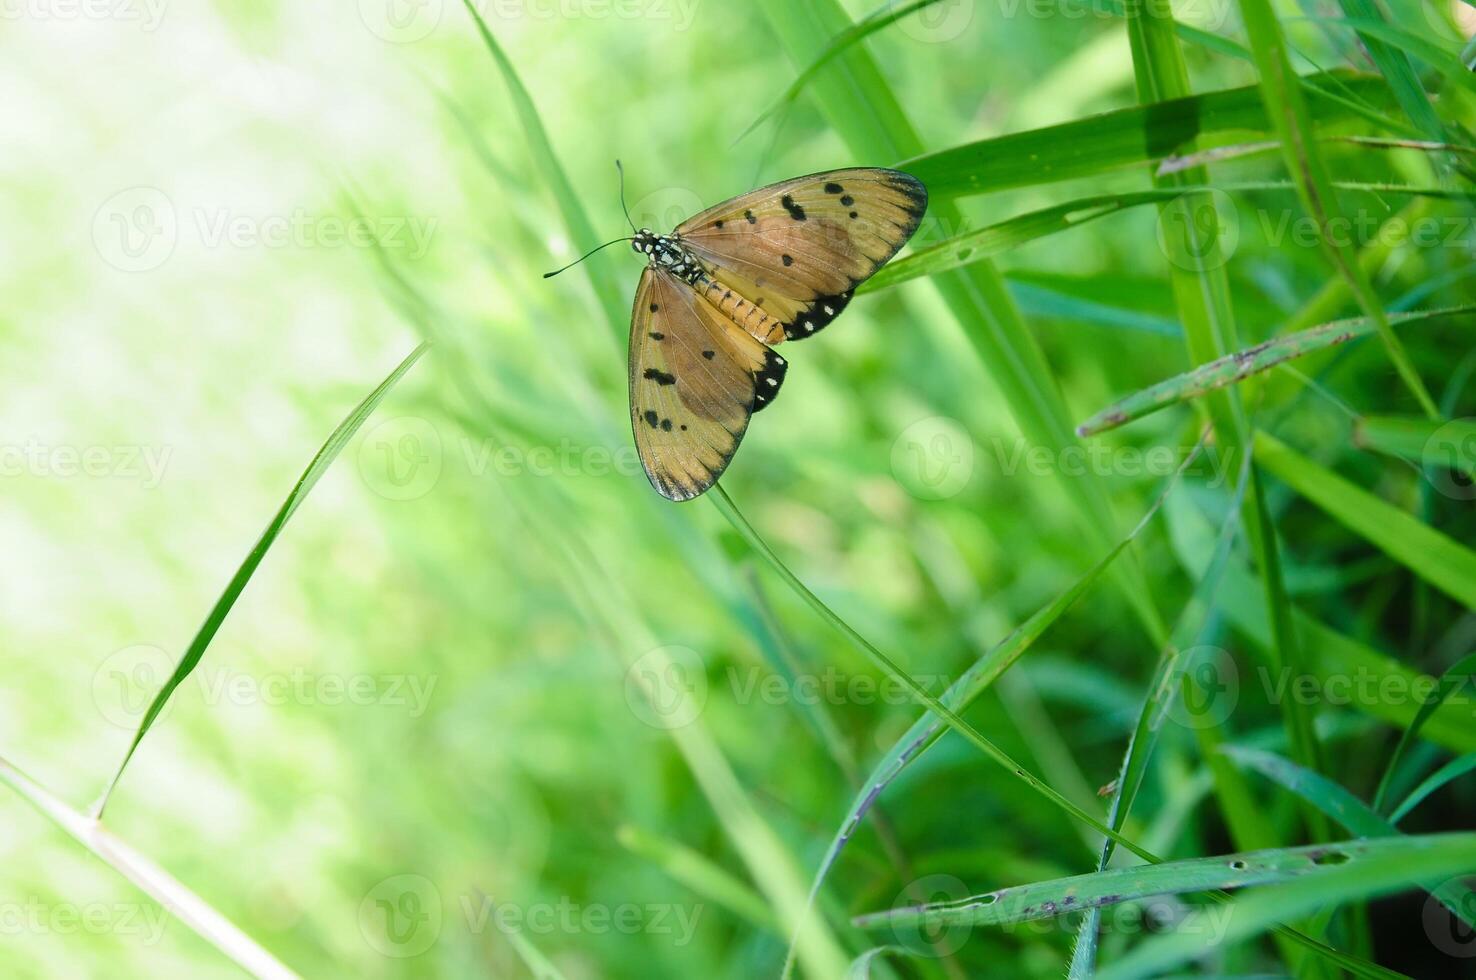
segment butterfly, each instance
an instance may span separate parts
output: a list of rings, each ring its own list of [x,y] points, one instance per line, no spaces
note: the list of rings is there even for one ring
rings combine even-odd
[[[651,485],[667,499],[685,502],[703,493],[717,481],[732,459],[754,413],[774,403],[789,366],[772,348],[783,341],[804,339],[824,328],[845,309],[858,287],[901,249],[919,227],[929,199],[924,184],[904,172],[877,168],[850,168],[797,177],[754,190],[690,217],[665,236],[640,228],[631,239],[633,250],[649,260],[636,291],[631,324],[628,379],[631,421],[639,457]]]

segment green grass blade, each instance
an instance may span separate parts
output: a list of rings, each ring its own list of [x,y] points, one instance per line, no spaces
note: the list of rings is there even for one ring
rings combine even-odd
[[[984,139],[907,160],[904,168],[924,182],[934,197],[960,197],[1087,177],[1164,160],[1195,146],[1205,150],[1215,136],[1230,142],[1243,142],[1246,133],[1275,133],[1257,86],[1200,94],[1122,109],[1038,129]],[[1338,73],[1314,81],[1339,78],[1359,97],[1383,108],[1390,104],[1389,92],[1378,76]],[[1325,128],[1347,123],[1357,115],[1347,106],[1325,94],[1312,94],[1311,104]]]
[[[1322,691],[1331,683],[1359,677],[1389,678],[1404,691],[1418,689],[1422,676],[1393,659],[1293,608],[1293,619],[1307,651],[1307,669]],[[1245,568],[1232,564],[1219,595],[1218,612],[1256,647],[1267,648],[1271,642],[1267,613],[1257,581]],[[1174,552],[1188,574],[1199,577],[1207,566],[1214,529],[1204,517],[1185,506],[1174,507],[1171,499],[1167,512]],[[1437,709],[1421,730],[1426,738],[1458,753],[1476,752],[1476,727],[1470,724],[1472,700],[1453,697]],[[1372,696],[1351,698],[1348,708],[1402,729],[1413,723],[1417,709],[1412,699]],[[1279,678],[1262,673],[1254,678],[1242,678],[1242,683],[1255,682],[1274,692]]]
[[[646,859],[695,893],[740,916],[759,928],[772,931],[778,928],[773,913],[760,896],[744,883],[714,863],[706,856],[678,843],[652,834],[633,826],[625,825],[616,830],[616,839],[623,846]]]
[[[1463,658],[1445,671],[1440,677],[1434,692],[1424,700],[1410,725],[1404,730],[1386,767],[1375,794],[1373,808],[1377,813],[1385,810],[1384,802],[1394,775],[1407,750],[1431,716],[1463,685],[1476,679],[1476,652]]]
[[[294,980],[298,976],[254,941],[205,901],[150,859],[114,835],[97,821],[73,809],[6,761],[0,758],[0,781],[7,785],[56,826],[145,893],[177,919],[249,974],[270,980]]]
[[[1374,323],[1397,372],[1427,415],[1438,418],[1439,412],[1387,318],[1384,309],[1351,244],[1325,232],[1331,221],[1344,218],[1332,180],[1315,138],[1314,111],[1289,62],[1284,34],[1268,0],[1241,0],[1239,4],[1260,77],[1260,85],[1267,112],[1281,145],[1286,167],[1299,187],[1304,209],[1315,220],[1325,250],[1335,269],[1346,279],[1365,316]]]
[[[1377,330],[1369,317],[1358,317],[1329,323],[1273,339],[1223,357],[1139,391],[1096,413],[1079,425],[1077,430],[1080,435],[1094,435],[1142,418],[1170,406],[1198,398],[1266,371],[1290,360],[1372,334]],[[1476,305],[1392,315],[1388,322],[1403,327],[1450,317],[1476,315]]]
[[[1476,833],[1457,833],[1399,837],[1244,852],[1129,868],[1120,868],[996,890],[950,902],[888,910],[857,916],[853,921],[860,928],[907,927],[993,926],[1055,917],[1077,909],[1096,908],[1167,894],[1194,893],[1297,881],[1316,882],[1320,877],[1380,860],[1412,859],[1434,853],[1453,855],[1455,866],[1464,867],[1466,861],[1476,862]],[[1239,904],[1221,906],[1228,920],[1238,917]]]
[[[1413,123],[1431,140],[1444,140],[1445,128],[1434,108],[1407,54],[1400,50],[1370,31],[1360,30],[1357,35],[1379,71],[1383,74],[1400,106]],[[1340,0],[1340,5],[1348,22],[1365,21],[1387,26],[1381,10],[1373,0]]]
[[[1351,833],[1364,838],[1385,838],[1403,835],[1396,827],[1347,790],[1331,780],[1272,753],[1243,746],[1226,746],[1222,751],[1240,766],[1262,774],[1299,798],[1315,806]],[[1469,928],[1476,928],[1476,896],[1461,882],[1437,878],[1422,883],[1421,887],[1432,895]]]
[[[1469,479],[1476,480],[1476,423],[1469,419],[1456,419],[1442,423],[1419,417],[1393,416],[1362,416],[1354,422],[1353,441],[1357,446],[1400,458],[1462,473]]]
[[[1360,17],[1349,14],[1340,18],[1316,17],[1287,18],[1291,21],[1305,21],[1355,30],[1373,57],[1375,45],[1382,48],[1388,56],[1402,58],[1407,66],[1409,57],[1417,58],[1436,70],[1445,78],[1470,91],[1476,91],[1476,78],[1462,62],[1456,49],[1446,47],[1388,23],[1379,16]],[[1413,121],[1423,129],[1428,121],[1425,117],[1434,112],[1414,112],[1404,103],[1411,93],[1400,93],[1394,79],[1390,78],[1390,83],[1401,106]],[[1415,76],[1414,81],[1421,98],[1428,101]],[[1433,139],[1440,130],[1425,130]],[[1384,64],[1375,56],[1375,63],[1384,71]],[[1378,15],[1378,9],[1370,4],[1371,12]],[[1432,124],[1440,126],[1439,118],[1435,117]]]
[[[1150,204],[1168,204],[1213,190],[1229,194],[1264,191],[1296,191],[1295,185],[1287,182],[1260,182],[1207,186],[1177,185],[1148,190],[1094,196],[1075,200],[1021,215],[935,243],[887,265],[855,291],[860,294],[878,291],[916,278],[935,275],[989,259],[1033,241],[1133,208]],[[1338,187],[1349,190],[1449,198],[1457,195],[1442,189],[1393,184],[1339,183]]]
[[[536,107],[511,62],[471,0],[464,0],[465,7],[475,21],[477,30],[503,78],[539,173],[548,183],[570,236],[574,254],[580,254],[605,240],[596,234],[553,147]],[[616,339],[623,342],[628,330],[629,311],[624,291],[610,268],[596,258],[583,264]]]
[[[1293,920],[1332,906],[1407,890],[1415,878],[1462,874],[1476,869],[1476,838],[1469,834],[1448,834],[1365,842],[1369,845],[1388,846],[1362,859],[1330,866],[1316,874],[1240,896],[1220,942],[1225,945],[1252,938],[1285,921]],[[1158,976],[1203,954],[1205,946],[1204,936],[1181,930],[1147,940],[1100,973],[1101,980],[1133,980]],[[1348,845],[1325,845],[1324,850],[1331,854]],[[1380,976],[1401,975],[1378,967]]]
[[[1265,469],[1332,517],[1437,588],[1471,609],[1476,609],[1476,552],[1329,470],[1322,467],[1265,432],[1257,432],[1255,448],[1256,459]]]
[[[1452,760],[1420,783],[1391,814],[1389,822],[1397,824],[1426,798],[1450,782],[1476,768],[1476,752],[1471,752]]]
[[[197,666],[220,627],[261,562],[296,510],[330,465],[387,394],[430,347],[429,343],[422,343],[403,359],[378,386],[365,397],[334,430],[319,449],[229,582],[191,641],[179,663],[151,702],[123,758],[94,809],[94,816],[100,819],[112,794],[140,743],[157,719],[174,692]]]

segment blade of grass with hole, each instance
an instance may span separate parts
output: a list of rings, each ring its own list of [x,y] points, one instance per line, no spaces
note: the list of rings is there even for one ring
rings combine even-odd
[[[1286,167],[1299,188],[1304,210],[1314,219],[1326,253],[1335,268],[1347,281],[1365,316],[1373,322],[1399,375],[1427,416],[1439,418],[1439,412],[1399,338],[1391,328],[1382,305],[1351,244],[1326,232],[1333,219],[1346,220],[1321,149],[1316,141],[1313,109],[1292,69],[1282,28],[1268,0],[1240,0],[1239,5],[1258,71],[1266,110],[1281,146]]]
[[[960,197],[1087,177],[1162,161],[1200,140],[1199,150],[1207,149],[1214,136],[1225,142],[1244,142],[1245,134],[1275,133],[1257,86],[1249,86],[1136,106],[1042,128],[984,139],[906,160],[903,168],[924,182],[937,197]],[[1354,94],[1381,108],[1390,107],[1391,97],[1378,76],[1336,72]],[[1350,122],[1356,114],[1340,101],[1315,93],[1310,100],[1325,129]]]
[[[1114,869],[1002,889],[949,902],[863,914],[853,919],[857,926],[868,929],[906,927],[993,926],[1055,917],[1078,909],[1097,908],[1163,895],[1242,888],[1316,878],[1377,859],[1394,860],[1437,853],[1476,854],[1476,833],[1423,835],[1262,850],[1172,861],[1149,866]],[[1232,919],[1238,906],[1233,904],[1207,910],[1224,912]]]
[[[1376,333],[1376,325],[1366,316],[1333,322],[1276,338],[1233,353],[1130,395],[1093,415],[1079,425],[1077,431],[1082,435],[1098,434],[1150,415],[1167,407],[1195,399],[1269,370],[1285,362]],[[1449,318],[1476,316],[1476,305],[1391,315],[1388,322],[1401,328]]]
[[[1243,746],[1226,746],[1221,750],[1242,768],[1260,773],[1300,799],[1310,803],[1351,833],[1363,838],[1382,838],[1402,836],[1402,832],[1346,789],[1329,779],[1270,752]],[[1476,928],[1476,896],[1461,882],[1438,878],[1421,882],[1421,886],[1469,928]]]
[[[97,821],[73,809],[5,760],[0,758],[0,780],[61,830],[150,897],[187,927],[212,945],[248,974],[268,980],[295,980],[298,976],[243,932],[218,911],[154,862],[114,835]]]
[[[191,641],[174,671],[154,697],[140,723],[121,762],[111,777],[94,810],[94,816],[100,819],[117,785],[139,745],[179,686],[196,668],[222,624],[265,556],[299,506],[334,460],[387,394],[431,346],[427,342],[419,345],[404,358],[377,387],[366,396],[333,431],[319,449],[229,582]]]
[[[1255,458],[1272,474],[1355,533],[1469,609],[1476,610],[1476,553],[1434,528],[1300,454],[1264,431],[1256,433]]]
[[[1377,848],[1358,859],[1328,866],[1296,880],[1240,895],[1217,943],[1231,944],[1252,938],[1282,923],[1309,915],[1327,907],[1409,890],[1413,878],[1467,873],[1476,870],[1476,835],[1458,833],[1357,842],[1362,846]],[[1201,933],[1179,930],[1145,940],[1099,974],[1101,980],[1133,980],[1159,976],[1204,954],[1206,941]],[[1324,845],[1325,853],[1336,853],[1347,844]],[[1383,976],[1403,976],[1381,967]]]

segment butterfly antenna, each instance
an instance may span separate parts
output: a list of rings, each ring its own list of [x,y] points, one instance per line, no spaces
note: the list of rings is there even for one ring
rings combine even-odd
[[[628,236],[612,240],[594,248],[567,265],[561,268],[551,272],[544,273],[542,278],[550,278],[578,264],[594,254],[605,248],[620,242],[631,241],[634,239]]]
[[[625,184],[623,166],[618,158],[615,162],[619,178],[619,190],[621,205],[632,231],[637,231],[636,227],[629,213],[625,200]]]

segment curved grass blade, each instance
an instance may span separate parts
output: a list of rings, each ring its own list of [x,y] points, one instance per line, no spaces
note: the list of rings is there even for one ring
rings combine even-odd
[[[1350,16],[1340,17],[1322,17],[1310,16],[1285,18],[1289,22],[1303,21],[1340,27],[1356,31],[1365,44],[1372,40],[1369,50],[1372,56],[1374,45],[1395,49],[1404,55],[1419,59],[1456,84],[1471,91],[1476,91],[1476,78],[1463,63],[1457,49],[1445,47],[1388,23],[1381,18]],[[1401,106],[1416,123],[1423,125],[1428,121],[1423,113],[1417,114],[1404,105],[1401,97]],[[1372,12],[1377,13],[1377,8],[1370,5]],[[1420,88],[1421,98],[1427,98]]]
[[[1091,569],[980,658],[946,689],[940,699],[956,711],[966,710],[996,680],[1025,654],[1040,636],[1076,603],[1149,524],[1182,474],[1194,460],[1195,454],[1190,455],[1174,478],[1130,532]],[[812,882],[806,912],[807,918],[831,870],[835,867],[841,853],[884,791],[914,762],[941,738],[947,727],[938,714],[927,712],[893,743],[863,780],[863,788],[850,803],[846,816],[830,844]],[[806,922],[797,923],[791,943],[791,952]]]
[[[506,54],[495,38],[471,0],[464,0],[464,5],[474,20],[477,30],[503,78],[540,173],[547,180],[576,251],[581,253],[600,242],[554,149],[531,97]],[[597,260],[583,263],[617,340],[623,343],[628,323],[628,311],[623,290],[608,267]]]
[[[296,980],[298,975],[284,965],[206,902],[154,862],[115,836],[97,821],[73,809],[6,761],[0,758],[0,779],[55,825],[148,895],[184,924],[248,973],[269,980]]]
[[[151,702],[123,758],[94,809],[94,817],[100,819],[111,796],[145,734],[149,731],[175,690],[197,666],[220,627],[266,554],[298,507],[334,460],[394,385],[403,377],[431,345],[426,341],[411,351],[387,377],[357,405],[324,442],[225,588],[191,641],[178,665]]]
[[[1288,182],[1258,182],[1209,186],[1185,185],[1088,197],[1017,216],[983,228],[961,234],[916,251],[902,259],[891,262],[856,290],[857,295],[874,292],[915,278],[934,275],[988,259],[1032,241],[1079,226],[1134,207],[1172,202],[1184,196],[1216,191],[1231,194],[1270,191],[1296,191],[1295,185]],[[1447,198],[1462,196],[1443,189],[1391,184],[1337,183],[1337,187],[1348,190]]]
[[[1469,609],[1476,610],[1476,553],[1443,533],[1300,454],[1264,431],[1257,431],[1255,445],[1256,461],[1273,475],[1355,533]]]
[[[1448,783],[1476,768],[1476,751],[1459,757],[1446,764],[1419,784],[1389,817],[1391,823],[1397,824],[1425,799]]]
[[[1409,889],[1414,878],[1466,873],[1476,869],[1476,835],[1462,833],[1410,837],[1365,843],[1380,848],[1360,859],[1331,866],[1288,883],[1261,889],[1238,898],[1219,944],[1228,944],[1254,937],[1286,921],[1297,919],[1329,907]],[[1205,937],[1182,929],[1145,941],[1100,973],[1101,980],[1137,980],[1160,975],[1205,953]],[[1324,845],[1325,852],[1337,853],[1348,844]],[[1403,976],[1384,968],[1377,968],[1379,976]]]
[[[672,878],[698,894],[742,917],[759,928],[774,931],[779,929],[772,911],[752,889],[702,854],[680,844],[630,825],[624,825],[617,830],[616,839],[624,847],[649,861]]]
[[[1139,391],[1096,413],[1077,427],[1077,434],[1084,436],[1098,434],[1147,416],[1170,406],[1197,398],[1268,370],[1287,361],[1372,334],[1377,330],[1367,316],[1337,321],[1296,333],[1275,338],[1218,359]],[[1400,327],[1453,316],[1470,316],[1476,313],[1476,304],[1414,313],[1390,315],[1389,322]]]
[[[1334,219],[1345,220],[1328,168],[1317,143],[1313,109],[1288,60],[1287,46],[1281,25],[1268,0],[1241,0],[1239,6],[1255,60],[1266,110],[1282,148],[1285,165],[1297,185],[1304,210],[1314,219],[1325,252],[1335,270],[1346,279],[1359,306],[1377,329],[1392,364],[1426,415],[1439,418],[1439,411],[1390,323],[1352,244],[1326,232]]]
[[[1249,484],[1250,455],[1242,455],[1242,468],[1237,490],[1220,533],[1213,557],[1176,623],[1167,646],[1163,650],[1124,753],[1109,808],[1109,824],[1120,831],[1125,824],[1143,780],[1163,722],[1181,688],[1184,671],[1189,667],[1183,652],[1194,647],[1209,618],[1236,539],[1245,492]],[[1078,927],[1069,974],[1071,980],[1082,980],[1094,974],[1100,911],[1093,906]],[[1096,870],[1105,871],[1115,850],[1112,841],[1104,839]]]
[[[873,975],[873,967],[884,957],[890,956],[898,958],[916,958],[916,954],[905,947],[897,945],[886,945],[867,950],[853,960],[847,971],[846,980],[869,980]]]
[[[1389,761],[1375,793],[1373,808],[1376,812],[1384,811],[1385,798],[1394,775],[1408,748],[1426,722],[1452,694],[1468,681],[1476,681],[1476,652],[1461,659],[1442,674],[1432,695],[1424,700],[1413,721],[1403,732]]]
[[[853,923],[861,928],[903,927],[991,926],[1050,918],[1079,909],[1098,908],[1160,895],[1203,892],[1312,879],[1376,859],[1410,858],[1456,843],[1476,856],[1476,833],[1458,833],[1401,837],[1273,849],[1173,861],[1140,867],[1111,869],[997,890],[949,902],[895,909],[855,916]],[[1234,918],[1237,905],[1225,905],[1227,918]]]
[[[905,160],[901,167],[925,183],[933,197],[961,197],[1086,177],[1156,162],[1191,148],[1204,149],[1213,137],[1241,143],[1245,134],[1274,132],[1258,87],[1248,86],[1134,106],[1038,129],[992,137]],[[1381,78],[1375,75],[1339,72],[1302,79],[1303,83],[1324,84],[1335,80],[1359,98],[1378,108],[1391,108],[1393,99]],[[1310,102],[1323,128],[1338,126],[1361,116],[1343,99],[1317,91],[1308,93]]]
[[[1213,163],[1281,150],[1280,141],[1270,140],[1227,145],[1192,153],[1163,158],[1155,172],[1160,176],[1174,174]],[[1319,142],[1325,144],[1345,144],[1366,149],[1393,150],[1409,149],[1428,153],[1457,154],[1465,156],[1476,155],[1476,147],[1442,141],[1380,138],[1357,136],[1318,137]]]
[[[1274,753],[1245,746],[1226,745],[1220,750],[1240,767],[1259,772],[1299,798],[1312,804],[1351,833],[1367,838],[1383,838],[1403,836],[1401,831],[1346,789],[1326,777],[1308,770]],[[1462,882],[1444,877],[1424,881],[1419,884],[1468,927],[1476,930],[1476,896]]]

